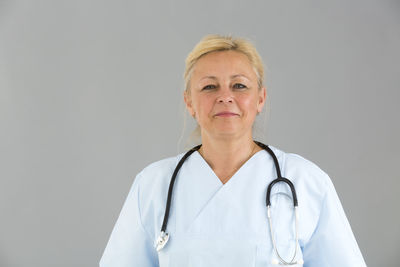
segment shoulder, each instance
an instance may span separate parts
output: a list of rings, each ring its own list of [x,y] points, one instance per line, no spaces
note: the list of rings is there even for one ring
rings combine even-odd
[[[276,153],[281,166],[283,176],[291,180],[295,184],[306,189],[311,193],[320,198],[325,194],[329,187],[333,186],[332,182],[328,174],[323,170],[315,163],[311,160],[303,156],[296,153],[290,152],[286,152],[274,146],[270,146],[272,150]]]
[[[162,159],[151,163],[144,167],[140,173],[143,175],[148,176],[148,175],[152,176],[157,175],[161,172],[169,171],[174,169],[176,164],[183,155],[183,153],[176,156],[174,156]]]
[[[138,173],[137,177],[139,185],[144,191],[149,188],[153,188],[157,185],[163,187],[170,182],[170,179],[175,168],[180,159],[183,157],[184,153],[174,156],[162,159],[151,163],[146,166]]]

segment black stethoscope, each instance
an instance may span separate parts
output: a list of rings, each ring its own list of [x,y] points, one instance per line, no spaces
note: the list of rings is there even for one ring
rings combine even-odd
[[[276,156],[272,150],[266,145],[258,141],[254,141],[256,144],[265,150],[272,156],[275,166],[277,174],[277,178],[268,185],[266,197],[267,215],[269,223],[270,229],[271,238],[274,250],[279,260],[274,259],[271,263],[276,264],[287,265],[304,264],[303,260],[299,260],[295,261],[296,256],[297,252],[298,242],[298,212],[297,210],[298,204],[296,192],[293,184],[290,180],[281,176],[281,172],[279,164]],[[291,261],[287,261],[283,260],[278,251],[276,245],[275,240],[272,229],[271,218],[271,208],[270,195],[272,187],[279,182],[283,182],[289,185],[292,193],[293,202],[295,214],[296,242],[295,247],[295,251]],[[177,174],[185,161],[192,153],[200,149],[201,145],[199,145],[189,150],[181,159],[177,165],[173,173],[170,183],[169,187],[165,213],[160,235],[157,240],[155,246],[158,252],[165,246],[169,239],[169,235],[166,231],[169,215],[173,188]]]

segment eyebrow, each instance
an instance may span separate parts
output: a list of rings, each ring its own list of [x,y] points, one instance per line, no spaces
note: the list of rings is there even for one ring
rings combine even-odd
[[[237,74],[235,75],[231,75],[230,78],[233,79],[239,77],[243,77],[247,79],[247,80],[251,80],[248,77],[242,74]],[[200,81],[204,79],[208,79],[206,78],[210,79],[217,80],[217,77],[215,76],[204,76],[204,77],[200,79]]]

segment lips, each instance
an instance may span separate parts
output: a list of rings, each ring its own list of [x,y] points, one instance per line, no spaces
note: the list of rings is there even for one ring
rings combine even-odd
[[[225,111],[221,112],[218,113],[214,115],[216,116],[223,117],[225,117],[238,116],[238,114],[233,112]]]

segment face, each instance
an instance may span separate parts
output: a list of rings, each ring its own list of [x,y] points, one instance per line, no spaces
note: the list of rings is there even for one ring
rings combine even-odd
[[[262,109],[265,102],[266,94],[266,88],[259,89],[256,74],[249,60],[245,54],[235,51],[229,50],[212,52],[201,57],[194,66],[190,81],[190,92],[184,92],[184,99],[189,113],[193,115],[200,126],[202,137],[207,136],[220,137],[250,135],[251,136],[253,124],[256,116]]]

